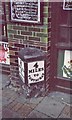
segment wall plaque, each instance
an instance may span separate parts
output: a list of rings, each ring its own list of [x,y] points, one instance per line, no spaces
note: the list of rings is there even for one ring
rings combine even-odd
[[[63,5],[63,9],[66,10],[72,10],[72,0],[64,0]]]
[[[40,22],[40,0],[10,0],[11,14],[11,19],[12,21],[27,22],[36,23]]]

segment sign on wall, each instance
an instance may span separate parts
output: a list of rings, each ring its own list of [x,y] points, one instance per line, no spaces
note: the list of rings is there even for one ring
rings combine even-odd
[[[38,61],[34,62],[28,63],[28,84],[35,83],[39,82],[44,81],[44,61]]]
[[[64,0],[63,5],[63,9],[66,10],[72,10],[72,0]]]
[[[36,23],[40,22],[40,0],[10,0],[11,10],[11,20],[15,21],[26,22],[32,22]]]
[[[19,74],[23,82],[24,83],[25,83],[25,79],[24,70],[24,63],[18,56],[18,60],[19,70]]]
[[[7,42],[0,42],[0,63],[9,64],[10,64],[9,49],[9,46]]]

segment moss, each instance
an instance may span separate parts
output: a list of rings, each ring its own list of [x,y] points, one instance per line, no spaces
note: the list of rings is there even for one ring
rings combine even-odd
[[[47,27],[43,29],[44,34],[45,33],[48,33],[48,28]]]
[[[9,30],[13,29],[12,28],[12,25],[9,25],[8,23],[7,28]]]
[[[44,18],[44,24],[48,24],[48,18]]]
[[[48,38],[46,37],[42,37],[41,40],[41,42],[46,43],[48,42]]]
[[[45,11],[43,12],[48,13],[48,6],[46,7],[45,5],[44,10]]]

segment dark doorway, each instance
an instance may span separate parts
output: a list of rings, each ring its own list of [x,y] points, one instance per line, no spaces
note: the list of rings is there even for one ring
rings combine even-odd
[[[66,92],[71,93],[72,93],[71,84],[72,86],[72,34],[71,36],[72,30],[72,10],[64,10],[63,7],[63,2],[61,3],[62,2],[58,3],[60,2],[55,2],[53,3],[52,1],[51,6],[51,57],[50,61],[51,59],[50,76],[50,90],[53,91],[53,90]]]

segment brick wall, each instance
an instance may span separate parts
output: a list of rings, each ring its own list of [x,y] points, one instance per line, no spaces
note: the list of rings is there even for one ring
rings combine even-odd
[[[43,23],[44,24],[40,25],[35,24],[37,25],[31,24],[30,25],[28,24],[24,25],[19,22],[20,23],[11,23],[9,20],[10,15],[9,10],[9,6],[10,8],[8,1],[5,5],[6,9],[6,13],[7,25],[8,38],[10,53],[10,74],[12,75],[12,79],[14,80],[18,80],[19,79],[18,74],[18,53],[21,48],[28,47],[33,47],[38,48],[44,51],[45,51],[45,52],[47,55],[46,70],[46,77],[47,87],[48,89],[49,73],[50,57],[50,42],[49,40],[51,36],[51,31],[50,33],[51,26],[51,22],[50,18],[51,20],[50,4],[47,2],[43,2],[43,17],[42,15],[43,19],[42,17],[43,21]]]

